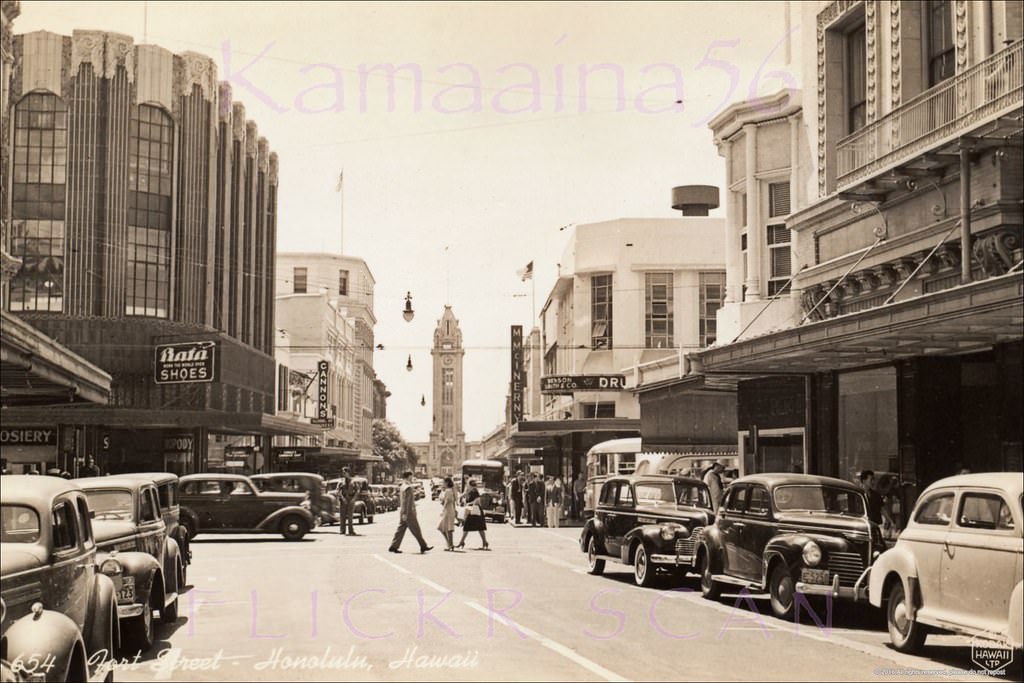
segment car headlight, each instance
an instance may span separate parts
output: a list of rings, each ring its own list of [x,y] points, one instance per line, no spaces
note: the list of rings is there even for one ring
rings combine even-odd
[[[123,573],[123,568],[120,562],[116,559],[111,557],[105,560],[101,563],[99,568],[101,573],[108,576],[119,575]]]
[[[810,541],[804,547],[802,555],[804,563],[810,567],[815,567],[821,562],[822,556],[821,549],[816,542]]]
[[[670,541],[675,538],[676,528],[671,526],[666,525],[662,525],[660,529],[660,535],[662,539],[666,541]]]

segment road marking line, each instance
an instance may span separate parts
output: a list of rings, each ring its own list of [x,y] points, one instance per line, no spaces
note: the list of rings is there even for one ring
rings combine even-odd
[[[625,681],[629,680],[581,655],[570,648],[536,632],[503,615],[501,620],[507,625],[534,639],[543,646],[583,667],[592,673],[599,676],[608,681]],[[473,609],[490,617],[493,613],[474,601],[466,601],[465,604]]]
[[[408,575],[412,575],[412,572],[386,559],[378,554],[373,554],[372,556],[383,563],[388,565],[397,570],[403,573]]]
[[[568,541],[575,545],[579,546],[579,539],[554,532],[545,528],[540,529],[541,532],[549,535],[554,536],[560,539]]]

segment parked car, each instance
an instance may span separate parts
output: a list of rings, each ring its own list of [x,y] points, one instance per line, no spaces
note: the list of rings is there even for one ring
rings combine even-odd
[[[200,533],[280,533],[287,541],[297,541],[316,526],[306,494],[289,492],[259,492],[248,477],[241,475],[208,473],[183,476],[180,481],[181,520],[191,538]]]
[[[859,487],[843,480],[813,475],[780,473],[752,475],[737,479],[727,490],[715,524],[706,528],[697,551],[702,593],[708,598],[716,598],[725,583],[769,592],[771,608],[776,617],[788,619],[793,615],[797,591],[806,595],[830,595],[834,598],[866,600],[866,572],[872,561],[885,546],[879,528],[867,519],[865,494]]]
[[[322,476],[314,473],[294,472],[277,472],[279,473],[257,474],[249,478],[259,490],[265,492],[291,492],[308,494],[310,503],[310,510],[318,520],[319,524],[327,525],[339,523],[340,513],[337,496],[328,491],[327,484]]]
[[[869,585],[870,604],[885,609],[890,637],[895,649],[908,653],[919,650],[931,630],[951,631],[971,636],[986,636],[1018,650],[1024,646],[1022,623],[1024,616],[1024,513],[1021,506],[1024,489],[1020,472],[957,475],[935,482],[921,494],[895,546],[882,554],[872,567]]]
[[[155,637],[154,612],[158,612],[163,624],[177,621],[179,582],[182,572],[179,546],[173,538],[169,538],[159,505],[156,485],[146,478],[127,476],[108,476],[74,480],[87,495],[97,545],[100,570],[112,580],[117,591],[117,610],[123,639],[138,651],[147,651],[153,644]],[[105,562],[112,558],[117,560],[117,564]]]
[[[680,578],[694,566],[696,544],[702,532],[714,519],[708,488],[701,480],[664,475],[610,476],[602,484],[593,517],[587,520],[580,537],[581,550],[587,553],[590,574],[602,574],[608,559],[633,567],[634,579],[637,585],[648,587],[654,583],[657,569],[662,568]]]
[[[182,567],[178,582],[179,588],[184,588],[187,584],[187,567],[191,563],[192,557],[188,533],[184,526],[180,524],[179,479],[176,474],[164,472],[154,472],[150,473],[134,473],[121,476],[129,476],[140,477],[153,482],[157,488],[158,500],[163,520],[167,528],[167,535],[178,543]]]
[[[350,478],[358,488],[353,510],[353,519],[358,518],[360,524],[369,523],[373,523],[375,514],[378,509],[373,501],[369,482],[365,477],[359,476],[354,476]],[[343,478],[336,478],[328,481],[327,484],[329,490],[335,491],[339,483],[343,481]]]
[[[391,484],[385,484],[383,487],[383,498],[385,506],[385,511],[393,511],[398,509],[399,505],[399,490],[398,486]]]
[[[88,500],[78,485],[62,478],[24,475],[4,475],[0,489],[0,648],[14,675],[25,675],[31,680],[60,681],[84,681],[96,674],[100,663],[107,660],[120,644],[115,587],[110,578],[99,571]],[[108,570],[119,562],[115,559],[107,559]],[[40,659],[48,662],[44,671]]]

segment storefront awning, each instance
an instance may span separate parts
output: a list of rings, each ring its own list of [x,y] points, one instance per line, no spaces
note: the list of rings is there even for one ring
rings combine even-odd
[[[33,406],[76,403],[106,404],[109,400],[111,379],[110,375],[17,317],[5,311],[0,311],[0,400],[3,406]]]
[[[550,444],[550,437],[562,437],[577,433],[619,432],[634,431],[639,433],[641,420],[629,418],[594,418],[592,419],[579,419],[544,421],[529,421],[519,422],[511,428],[509,436],[510,442],[513,447],[541,447]]]
[[[950,356],[982,351],[1004,342],[1019,340],[1024,336],[1024,276],[1018,272],[971,283],[874,308],[775,332],[691,354],[707,373],[797,374],[849,369],[919,356]]]

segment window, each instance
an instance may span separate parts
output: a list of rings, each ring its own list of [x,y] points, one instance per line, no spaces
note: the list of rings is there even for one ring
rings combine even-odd
[[[740,196],[741,209],[740,216],[741,222],[741,226],[747,226],[747,211],[748,207],[747,200],[747,194],[743,192]]]
[[[952,4],[949,0],[930,0],[927,4],[927,46],[928,68],[928,85],[931,87],[955,75],[955,47],[953,37],[953,27]]]
[[[948,525],[950,521],[952,514],[954,495],[952,492],[936,494],[926,501],[920,504],[915,520],[918,524],[939,525]]]
[[[140,519],[143,522],[153,522],[160,518],[159,510],[154,495],[154,490],[150,489],[148,490],[143,490],[140,499],[141,510]]]
[[[700,344],[701,348],[712,345],[717,341],[717,311],[723,306],[726,276],[725,272],[701,272],[699,276],[700,284],[699,322]]]
[[[307,268],[303,267],[295,267],[293,270],[293,292],[298,294],[299,293],[307,293]]]
[[[751,514],[760,515],[767,515],[770,510],[769,496],[767,490],[761,487],[752,487],[748,497],[747,512]]]
[[[770,275],[768,283],[768,295],[773,296],[788,290],[789,281],[792,274],[791,251],[791,231],[783,224],[768,225],[766,230],[769,256]]]
[[[52,536],[54,551],[60,551],[74,549],[77,545],[77,534],[75,509],[70,502],[65,501],[58,504],[53,510]]]
[[[341,296],[348,296],[349,292],[349,272],[346,270],[339,270],[339,281],[338,294]]]
[[[91,526],[91,512],[89,508],[87,500],[84,496],[79,496],[76,501],[78,510],[79,528],[79,534],[87,548],[93,546],[93,536]]]
[[[673,272],[654,272],[645,274],[645,325],[646,329],[645,342],[646,348],[670,348],[674,347],[673,334]]]
[[[443,373],[442,382],[442,405],[454,405],[454,369],[446,368],[441,372]]]
[[[135,316],[168,317],[170,277],[172,170],[172,123],[170,117],[156,106],[139,105],[130,122],[128,188],[128,238],[127,245],[125,314]]]
[[[866,125],[867,104],[866,85],[867,70],[866,65],[866,33],[864,24],[861,24],[846,35],[847,78],[846,89],[847,133],[853,133]]]
[[[618,493],[617,504],[621,506],[634,506],[634,500],[632,488],[628,482],[622,482]]]
[[[15,124],[12,195],[12,215],[11,254],[22,260],[22,265],[10,282],[9,309],[15,311],[63,311],[64,283],[65,195],[67,156],[67,113],[63,101],[51,93],[32,93],[23,98],[15,107]]]
[[[957,526],[972,529],[997,530],[1012,530],[1014,526],[1012,512],[1002,497],[994,494],[972,493],[965,493],[962,498],[960,506],[960,511],[957,517]]]
[[[745,498],[748,487],[733,487],[729,492],[724,507],[727,511],[739,513],[743,511],[745,506]]]
[[[769,217],[779,217],[786,216],[791,212],[790,203],[790,183],[788,181],[776,183],[769,183]]]
[[[603,504],[608,505],[613,504],[616,495],[619,482],[608,482],[603,487],[601,492],[600,501]]]
[[[612,274],[591,276],[591,307],[592,349],[612,349],[612,321],[613,317],[612,300]]]
[[[602,418],[608,418],[615,417],[615,401],[608,402],[588,403],[581,403],[582,415],[583,419]]]

